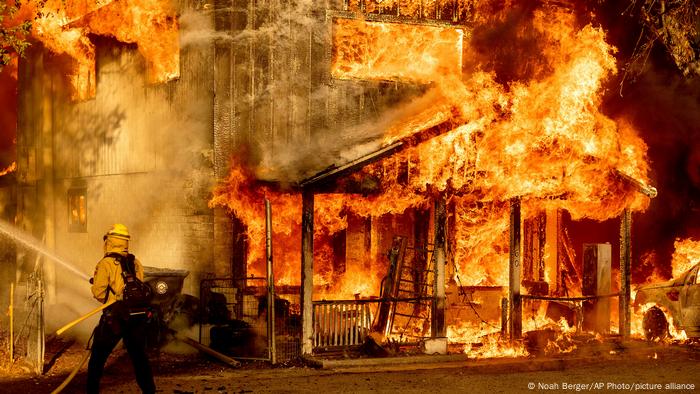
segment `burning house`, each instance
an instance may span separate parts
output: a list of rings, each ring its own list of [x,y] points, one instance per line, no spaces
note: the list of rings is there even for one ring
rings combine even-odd
[[[113,0],[71,10],[40,23],[37,45],[21,60],[16,196],[16,223],[62,255],[72,256],[82,271],[90,272],[101,253],[100,237],[111,222],[125,222],[134,234],[133,248],[146,265],[191,271],[184,290],[198,295],[201,278],[209,276],[240,278],[266,275],[265,199],[272,203],[272,260],[276,291],[297,305],[302,324],[301,352],[359,344],[373,331],[387,338],[446,352],[448,343],[482,344],[476,352],[520,351],[514,347],[497,349],[488,334],[506,332],[512,340],[546,325],[580,326],[606,334],[630,335],[631,213],[644,211],[657,191],[650,185],[645,143],[627,119],[611,119],[599,110],[605,81],[618,71],[604,32],[577,15],[569,1],[546,1],[511,13],[494,4],[457,0],[422,1],[250,2],[234,1],[146,2],[143,9],[127,0]],[[63,302],[55,289],[75,279],[59,267],[46,265],[53,302]],[[585,229],[587,237],[570,236]]]

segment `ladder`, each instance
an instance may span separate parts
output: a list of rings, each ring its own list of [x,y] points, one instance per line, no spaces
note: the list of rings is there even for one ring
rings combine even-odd
[[[418,245],[411,247],[406,246],[406,238],[401,236],[395,236],[388,254],[390,265],[388,273],[382,284],[381,298],[385,300],[380,304],[379,312],[374,327],[374,331],[382,332],[386,336],[398,337],[401,342],[406,338],[418,339],[426,337],[430,327],[430,317],[434,284],[434,255],[432,245]]]

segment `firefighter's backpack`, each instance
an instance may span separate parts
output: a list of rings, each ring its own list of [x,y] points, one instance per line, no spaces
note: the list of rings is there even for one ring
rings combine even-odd
[[[153,293],[150,287],[136,277],[135,266],[135,256],[128,253],[126,257],[119,254],[112,255],[120,262],[122,272],[121,274],[125,284],[122,295],[122,299],[130,314],[134,314],[146,312],[150,306],[150,302],[153,297]]]

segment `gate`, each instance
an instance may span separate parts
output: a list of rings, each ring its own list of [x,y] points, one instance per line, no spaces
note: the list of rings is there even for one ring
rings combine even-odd
[[[10,356],[13,361],[21,357],[27,363],[36,374],[42,374],[44,366],[45,338],[44,313],[44,292],[41,268],[28,275],[23,290],[21,286],[13,295],[10,318],[11,322],[13,339],[10,348]]]
[[[231,357],[244,360],[260,360],[273,362],[283,362],[299,357],[301,335],[299,295],[292,292],[275,296],[272,311],[268,304],[272,294],[266,278],[249,277],[240,279],[228,278],[214,278],[202,280],[200,284],[200,309],[199,342]]]

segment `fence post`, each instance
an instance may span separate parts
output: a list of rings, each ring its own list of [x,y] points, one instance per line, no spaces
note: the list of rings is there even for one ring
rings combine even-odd
[[[9,331],[10,329],[9,338],[9,350],[10,364],[12,364],[14,360],[13,353],[14,355],[14,282],[11,282],[10,290],[9,313]]]
[[[38,327],[37,338],[37,347],[36,374],[43,374],[44,370],[45,342],[45,330],[44,307],[44,297],[43,278],[40,270],[40,273],[37,278],[37,290],[38,304],[37,323]]]

